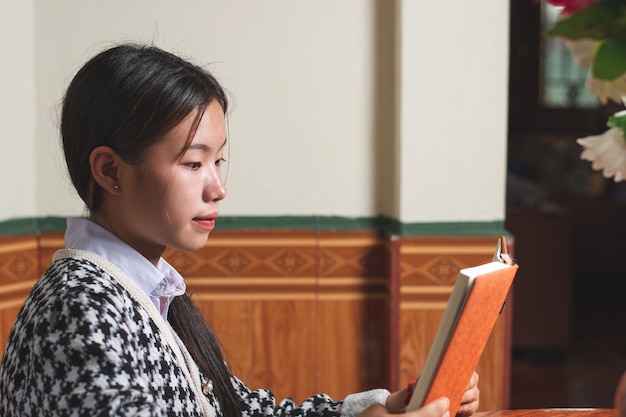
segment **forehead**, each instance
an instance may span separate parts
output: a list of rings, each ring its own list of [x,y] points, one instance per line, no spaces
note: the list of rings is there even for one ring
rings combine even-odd
[[[191,112],[173,128],[167,134],[164,141],[160,142],[171,152],[174,151],[180,155],[187,150],[196,150],[215,151],[223,147],[226,140],[225,116],[219,102],[213,100],[203,113],[199,115],[197,109]]]

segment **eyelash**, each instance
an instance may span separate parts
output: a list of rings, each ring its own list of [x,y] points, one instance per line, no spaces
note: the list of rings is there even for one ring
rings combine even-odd
[[[202,165],[202,163],[200,162],[193,162],[185,164],[187,167],[193,170],[195,170],[199,169]],[[216,166],[220,166],[227,161],[226,159],[222,157],[223,158],[219,158],[215,163]]]
[[[190,162],[192,163],[187,163],[184,165],[193,170],[195,170],[199,169],[202,165],[202,163],[198,162]]]

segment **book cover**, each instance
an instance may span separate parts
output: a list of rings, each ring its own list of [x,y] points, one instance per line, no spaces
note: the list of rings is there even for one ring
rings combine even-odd
[[[478,363],[493,328],[502,310],[519,266],[513,262],[507,251],[505,237],[500,237],[492,261],[484,264],[461,270],[451,293],[445,311],[421,374],[416,382],[407,410],[412,411],[431,401],[444,396],[450,398],[450,415],[454,416],[459,408],[463,394]]]

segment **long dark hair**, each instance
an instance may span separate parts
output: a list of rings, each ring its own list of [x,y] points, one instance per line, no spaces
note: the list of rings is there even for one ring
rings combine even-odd
[[[226,114],[228,106],[227,96],[218,82],[208,71],[177,56],[151,45],[123,44],[106,49],[89,60],[77,73],[70,83],[63,100],[61,120],[61,134],[67,167],[74,186],[90,212],[94,214],[100,210],[102,191],[92,176],[88,155],[98,146],[109,146],[127,162],[140,165],[148,149],[165,137],[168,132],[193,111],[197,111],[195,127],[199,122],[204,111],[213,100],[217,100]],[[225,416],[241,416],[239,401],[230,379],[231,373],[224,361],[220,346],[212,330],[190,297],[185,295],[175,298],[170,307],[168,319],[203,373],[214,382],[214,391]]]

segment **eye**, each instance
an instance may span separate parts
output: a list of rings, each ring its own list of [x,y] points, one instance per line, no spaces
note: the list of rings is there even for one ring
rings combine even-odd
[[[217,160],[216,159],[215,165],[217,166],[221,166],[222,164],[227,162],[227,160],[226,159],[222,157]]]
[[[197,169],[201,168],[202,164],[203,163],[197,162],[191,162],[189,163],[185,163],[184,165],[189,168],[193,170],[197,170]]]

